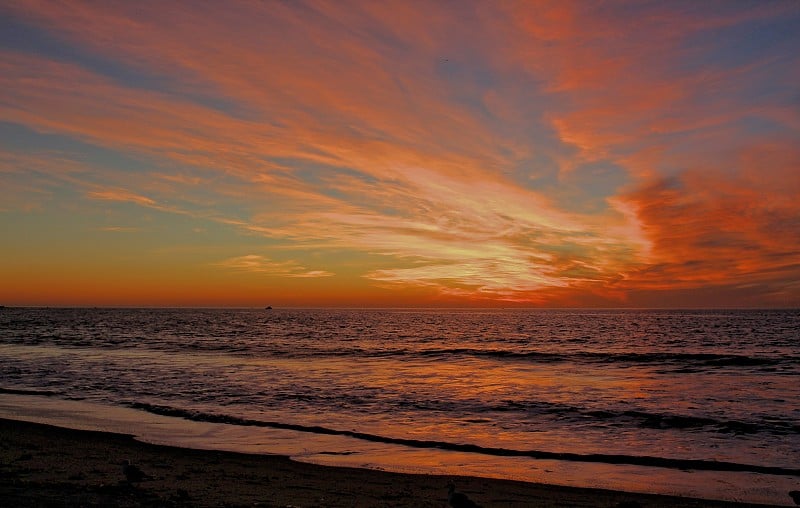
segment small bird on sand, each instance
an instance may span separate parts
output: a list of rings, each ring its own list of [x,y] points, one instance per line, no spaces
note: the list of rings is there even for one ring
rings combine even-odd
[[[448,484],[448,503],[453,508],[480,508],[480,506],[470,499],[466,494],[456,491],[454,483],[451,480]]]
[[[126,480],[130,483],[136,483],[140,482],[149,477],[137,466],[131,463],[127,460],[123,460],[122,465],[122,471],[125,476]]]
[[[796,505],[800,505],[800,491],[794,490],[795,491],[791,491],[787,494],[792,498]]]

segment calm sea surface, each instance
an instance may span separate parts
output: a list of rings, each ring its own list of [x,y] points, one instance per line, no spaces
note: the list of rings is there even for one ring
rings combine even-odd
[[[384,445],[407,451],[455,452],[534,469],[537,460],[554,460],[578,468],[596,464],[651,467],[656,471],[711,471],[800,483],[800,311],[759,311],[379,310],[299,310],[30,309],[0,308],[0,397],[33,396],[33,400],[71,400],[129,409],[179,420],[247,428],[292,431],[301,436],[346,440],[347,445],[327,454],[354,457],[361,451]]]

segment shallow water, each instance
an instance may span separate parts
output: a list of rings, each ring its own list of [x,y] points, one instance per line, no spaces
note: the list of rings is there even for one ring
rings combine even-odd
[[[800,311],[785,311],[271,310],[4,309],[0,315],[0,391],[32,394],[55,401],[78,400],[106,407],[122,407],[175,420],[241,430],[236,446],[243,446],[241,437],[270,431],[287,432],[300,442],[316,443],[308,454],[298,447],[290,454],[319,462],[402,469],[438,467],[444,471],[530,479],[529,469],[589,472],[567,475],[579,484],[599,475],[635,479],[644,486],[660,480],[667,489],[710,490],[702,484],[729,482],[731,475],[746,474],[757,492],[774,488],[775,503],[788,482],[800,482],[796,457],[800,456]],[[763,494],[738,493],[733,497],[763,501]],[[685,470],[706,471],[684,480]],[[709,473],[720,481],[696,480]],[[635,490],[665,491],[655,486]]]

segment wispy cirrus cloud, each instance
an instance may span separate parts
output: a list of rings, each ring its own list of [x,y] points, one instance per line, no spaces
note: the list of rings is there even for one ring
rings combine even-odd
[[[136,227],[122,226],[106,226],[97,229],[105,232],[120,233],[131,233],[140,232],[141,228]]]
[[[27,1],[0,6],[11,22],[48,36],[36,45],[20,41],[0,50],[0,119],[49,139],[55,136],[79,141],[73,161],[45,163],[55,185],[74,188],[89,204],[131,204],[208,223],[269,241],[264,254],[230,258],[215,266],[301,279],[329,274],[272,258],[304,259],[310,247],[333,260],[346,251],[371,261],[348,282],[357,287],[363,280],[395,292],[418,287],[452,300],[510,301],[542,304],[635,303],[637,291],[684,291],[757,282],[797,300],[799,291],[781,282],[798,278],[793,217],[797,217],[798,133],[796,33],[789,29],[800,15],[790,2],[737,3],[601,4],[570,2],[437,4],[406,2],[324,2],[203,4],[189,10],[179,4]],[[14,171],[13,184],[34,190],[41,183]],[[78,161],[91,146],[104,149],[94,165]],[[115,154],[139,161],[136,171],[115,160]],[[56,52],[52,40],[70,49]]]
[[[219,262],[218,266],[234,270],[250,272],[279,277],[300,278],[308,278],[329,277],[336,274],[323,270],[308,270],[297,262],[293,260],[283,261],[275,261],[260,255],[250,254],[231,258]]]
[[[121,189],[108,189],[104,190],[96,190],[87,193],[88,198],[110,201],[114,201],[129,202],[148,207],[156,205],[156,202],[152,199],[145,196],[139,195],[132,192]]]

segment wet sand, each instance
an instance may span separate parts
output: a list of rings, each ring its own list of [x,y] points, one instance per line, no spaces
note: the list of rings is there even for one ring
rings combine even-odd
[[[74,430],[0,418],[0,499],[3,506],[36,507],[73,507],[84,506],[133,507],[144,506],[253,507],[447,507],[447,482],[452,479],[459,490],[484,507],[726,507],[766,506],[535,484],[508,480],[393,473],[371,470],[321,466],[296,462],[286,457],[186,449],[142,443],[127,435]],[[123,459],[135,464],[151,477],[139,483],[129,484],[122,472]]]

